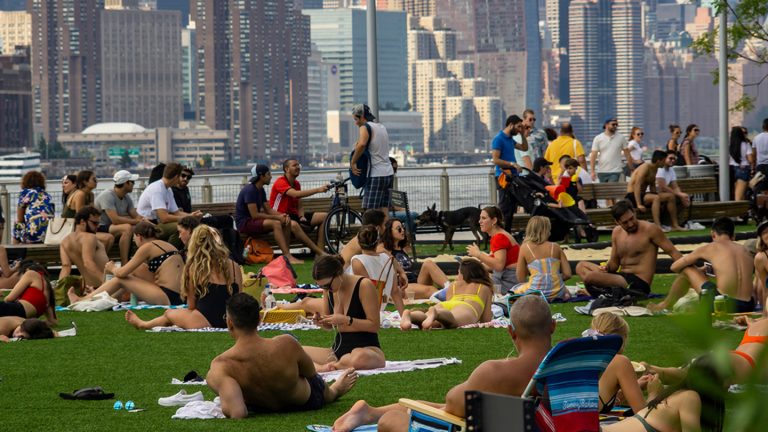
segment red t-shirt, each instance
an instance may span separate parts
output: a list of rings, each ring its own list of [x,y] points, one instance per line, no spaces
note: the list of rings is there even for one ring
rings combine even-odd
[[[292,198],[285,193],[290,189],[298,190],[302,190],[298,179],[294,180],[294,184],[292,187],[285,176],[280,176],[275,182],[271,189],[269,204],[274,210],[281,213],[297,215],[298,217],[298,198]]]
[[[505,267],[515,263],[518,261],[520,247],[517,243],[513,245],[507,235],[503,233],[498,233],[491,238],[490,241],[491,256],[494,256],[494,252],[498,250],[506,249],[506,258]]]

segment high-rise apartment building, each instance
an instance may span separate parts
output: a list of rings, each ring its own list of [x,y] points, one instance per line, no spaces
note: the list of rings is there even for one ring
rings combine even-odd
[[[182,70],[180,11],[148,11],[135,9],[105,10],[101,12],[102,110],[103,121],[137,123],[147,128],[176,127],[183,116],[182,93]]]
[[[32,130],[32,107],[31,80],[29,60],[29,48],[0,56],[0,126],[0,153],[4,154],[18,152],[23,148],[32,149],[34,145]]]
[[[641,36],[641,17],[639,11],[639,0],[573,0],[569,9],[569,67],[571,118],[576,134],[585,137],[591,137],[601,132],[604,118],[616,115],[622,132],[627,133],[633,125],[643,125],[643,92],[644,82],[642,75],[643,46]]]
[[[193,120],[196,118],[197,98],[197,85],[196,81],[197,75],[197,64],[196,60],[197,52],[197,48],[195,39],[196,35],[195,23],[191,22],[187,27],[181,30],[181,58],[182,92],[183,116],[184,120]]]
[[[429,17],[411,20],[408,35],[409,68],[408,83],[408,92],[411,109],[422,114],[423,130],[423,147],[416,149],[428,152],[471,152],[477,149],[487,149],[489,140],[496,132],[503,114],[500,98],[489,93],[489,86],[486,80],[476,77],[475,65],[472,61],[456,59],[456,32],[443,28],[440,20]]]
[[[438,0],[403,0],[404,5],[404,9],[408,14],[419,17],[424,16],[432,16],[436,15],[436,4]]]
[[[319,154],[327,155],[328,151],[328,129],[327,124],[328,98],[328,80],[330,72],[329,65],[323,61],[322,56],[316,45],[312,44],[311,55],[308,60],[307,70],[308,90],[308,133],[309,151],[312,155]]]
[[[490,93],[501,97],[506,111],[520,113],[526,108],[531,108],[540,113],[543,95],[542,90],[541,63],[541,41],[538,22],[539,16],[537,0],[440,0],[435,3],[436,15],[441,18],[446,26],[456,31],[456,49],[459,57],[473,61],[478,67],[478,76],[488,80]]]
[[[300,157],[307,154],[307,60],[310,55],[309,20],[295,5],[294,1],[280,0],[195,0],[192,18],[196,25],[198,105],[198,120],[215,129],[231,129],[233,138],[232,158],[247,161],[275,156],[296,155]]]
[[[313,9],[304,11],[311,19],[311,39],[321,52],[324,61],[338,65],[340,80],[340,106],[342,111],[349,110],[354,104],[366,102],[368,97],[366,34],[366,11],[358,8],[343,8],[339,9]],[[408,100],[407,91],[407,45],[406,12],[380,11],[377,15],[379,105],[381,109],[404,109]]]
[[[34,101],[34,122],[46,140],[54,140],[58,132],[80,132],[89,125],[101,122],[101,67],[100,14],[104,7],[104,0],[30,0],[29,6],[32,19],[32,90]]]
[[[4,55],[13,55],[16,46],[31,46],[32,28],[31,15],[27,12],[23,11],[0,11],[0,46]]]

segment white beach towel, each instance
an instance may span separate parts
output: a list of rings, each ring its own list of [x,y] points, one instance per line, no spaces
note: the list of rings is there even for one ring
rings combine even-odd
[[[356,373],[360,376],[366,376],[391,373],[406,372],[425,369],[431,369],[447,365],[456,364],[461,364],[461,360],[454,358],[435,358],[428,359],[405,361],[386,361],[385,367],[376,369],[366,370],[357,370]],[[319,374],[326,382],[335,381],[344,370],[336,370],[338,371],[320,372]]]
[[[182,407],[181,406],[171,418],[174,419],[210,419],[225,418],[220,406],[211,401],[194,401],[188,403]]]

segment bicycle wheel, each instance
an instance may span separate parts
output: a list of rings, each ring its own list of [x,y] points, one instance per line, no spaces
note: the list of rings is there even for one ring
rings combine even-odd
[[[323,227],[325,231],[325,239],[326,247],[331,254],[338,254],[348,242],[356,236],[362,226],[362,219],[359,213],[354,210],[347,207],[337,207],[328,214]]]

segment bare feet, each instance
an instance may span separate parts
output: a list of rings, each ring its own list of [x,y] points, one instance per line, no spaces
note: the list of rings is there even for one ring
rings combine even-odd
[[[652,312],[658,312],[662,310],[666,309],[666,305],[662,302],[663,303],[647,303],[646,308]]]
[[[125,312],[125,320],[133,326],[138,329],[145,329],[145,325],[144,325],[146,322],[140,319],[133,311],[129,310]]]
[[[422,322],[421,326],[422,330],[430,330],[434,322],[436,317],[436,313],[434,307],[430,307],[426,315],[427,315],[426,319]]]
[[[287,257],[289,262],[292,264],[297,264],[295,265],[302,264],[305,262],[302,260],[300,260],[291,255],[288,255]]]
[[[377,420],[372,417],[370,406],[363,400],[359,400],[353,405],[351,409],[336,420],[333,425],[332,430],[335,432],[349,432],[361,425],[373,423]]]
[[[683,227],[679,226],[674,226],[674,224],[671,228],[672,231],[688,231],[688,228]]]
[[[336,366],[334,362],[330,362],[322,365],[316,365],[316,371],[319,372],[328,372],[337,370]]]
[[[358,376],[354,368],[349,368],[342,372],[341,374],[329,388],[331,392],[330,399],[326,399],[327,402],[332,402],[350,391],[356,383]]]
[[[406,309],[403,313],[403,315],[401,318],[400,323],[400,327],[402,331],[408,331],[412,329],[412,322],[410,316],[410,310]]]
[[[68,291],[67,290],[67,295],[71,304],[77,303],[77,302],[82,300],[82,297],[80,297],[76,294],[75,289],[74,287],[70,287]]]

